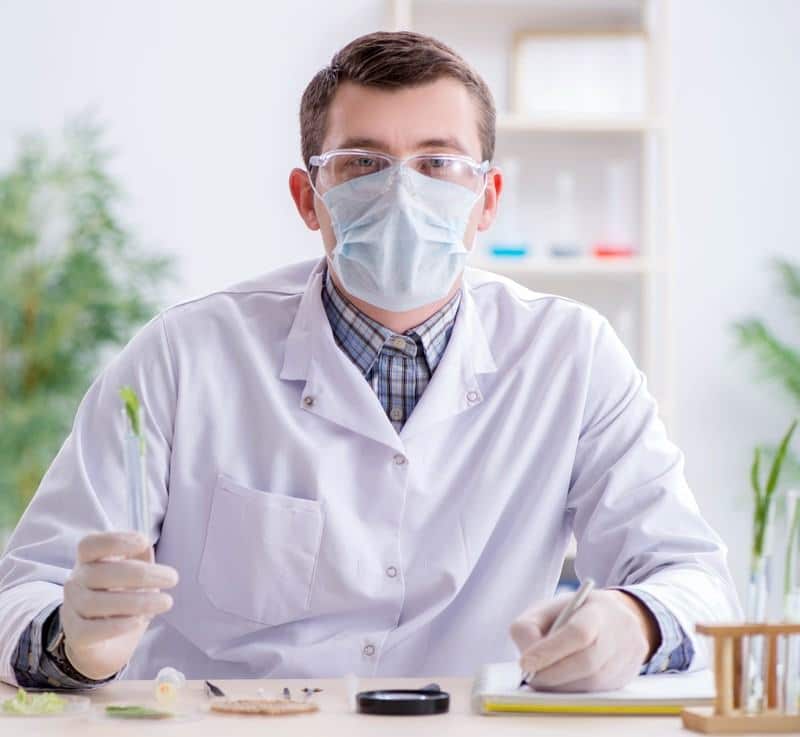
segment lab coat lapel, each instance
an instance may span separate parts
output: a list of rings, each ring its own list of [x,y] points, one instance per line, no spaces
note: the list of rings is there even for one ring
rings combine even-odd
[[[449,341],[441,360],[424,392],[400,433],[400,438],[404,441],[455,415],[479,405],[484,399],[482,389],[478,386],[478,374],[494,373],[497,369],[475,303],[465,281],[461,302]]]
[[[363,375],[335,342],[321,296],[324,261],[320,262],[310,276],[287,340],[281,378],[287,380],[304,380],[305,385],[299,400],[301,409],[402,452],[403,444],[386,415],[377,397]]]

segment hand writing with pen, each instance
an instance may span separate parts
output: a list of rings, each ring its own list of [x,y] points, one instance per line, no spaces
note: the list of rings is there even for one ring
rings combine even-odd
[[[511,626],[510,633],[520,653],[520,665],[524,674],[523,683],[539,690],[570,691],[593,691],[618,689],[634,679],[658,647],[660,636],[657,624],[647,608],[632,595],[620,590],[592,590],[591,582],[587,582],[576,595],[561,595],[548,602],[535,605],[522,614]]]

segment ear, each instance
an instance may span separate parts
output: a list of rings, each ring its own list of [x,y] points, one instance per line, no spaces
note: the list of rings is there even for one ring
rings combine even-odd
[[[314,205],[315,197],[315,193],[311,185],[308,172],[299,168],[295,168],[290,172],[289,183],[290,192],[300,215],[309,229],[314,230],[319,230],[320,226],[316,213]]]
[[[483,208],[479,222],[477,226],[477,231],[484,231],[489,228],[496,218],[497,214],[498,203],[503,187],[503,178],[501,170],[495,167],[490,170],[487,174],[487,183],[483,200]]]

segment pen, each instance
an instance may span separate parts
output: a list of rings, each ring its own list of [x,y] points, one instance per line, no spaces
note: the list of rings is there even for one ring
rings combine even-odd
[[[583,604],[594,587],[594,582],[591,578],[587,578],[583,582],[573,597],[564,609],[562,609],[549,629],[547,635],[551,634],[563,626]],[[524,672],[519,687],[527,685],[533,674],[529,672]]]

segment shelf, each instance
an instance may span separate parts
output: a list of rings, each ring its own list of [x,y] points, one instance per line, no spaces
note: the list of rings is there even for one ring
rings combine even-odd
[[[509,113],[502,113],[497,118],[497,132],[522,132],[609,133],[641,133],[659,129],[655,123],[646,119],[581,118],[553,117],[534,117]]]
[[[473,267],[509,276],[542,275],[573,276],[604,276],[615,277],[627,275],[639,275],[647,273],[652,269],[650,263],[640,258],[631,258],[599,259],[587,257],[570,259],[534,258],[516,260],[491,259],[484,257],[476,257],[468,264]]]
[[[449,14],[472,10],[499,15],[514,13],[522,17],[527,27],[560,28],[604,27],[643,28],[643,0],[394,0],[394,6],[407,12],[410,19],[412,7],[415,15],[426,10]]]

